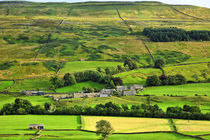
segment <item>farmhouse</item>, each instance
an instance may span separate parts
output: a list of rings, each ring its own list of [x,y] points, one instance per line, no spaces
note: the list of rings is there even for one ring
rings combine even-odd
[[[22,90],[21,93],[29,96],[33,95],[42,96],[40,95],[45,95],[46,93],[42,91],[30,91]]]
[[[131,85],[130,88],[130,90],[143,90],[143,85],[139,85],[135,84],[136,85]]]
[[[136,92],[135,90],[128,90],[130,91],[125,91],[123,92],[123,96],[133,96],[137,93]]]
[[[124,93],[122,92],[128,90],[128,87],[126,86],[117,86],[116,88],[117,92],[122,93]]]
[[[100,93],[73,93],[73,98],[87,98],[100,97]]]
[[[108,94],[109,95],[114,93],[115,89],[103,89],[99,92],[102,94]]]
[[[38,130],[43,130],[44,128],[44,124],[30,124],[29,127],[30,130],[35,130],[33,129]]]
[[[99,98],[100,97],[108,97],[110,95],[106,94],[100,94]]]

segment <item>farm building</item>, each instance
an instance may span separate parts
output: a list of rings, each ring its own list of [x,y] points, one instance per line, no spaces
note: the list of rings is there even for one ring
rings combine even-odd
[[[99,92],[102,94],[109,94],[107,95],[114,94],[112,93],[116,90],[114,89],[103,89]]]
[[[88,98],[99,97],[100,95],[100,93],[74,93],[73,96],[73,98]]]
[[[22,90],[21,93],[29,96],[34,95],[38,95],[39,96],[47,94],[46,93],[42,91],[30,91]]]
[[[122,93],[124,93],[122,92],[128,90],[128,87],[126,86],[117,86],[116,88],[117,92]]]
[[[143,85],[132,85],[131,87],[130,85],[130,90],[143,90]]]
[[[106,94],[100,94],[99,98],[100,97],[108,97],[110,95]]]
[[[135,90],[128,90],[130,91],[125,91],[123,92],[123,96],[133,96],[137,93],[136,92]]]
[[[29,127],[30,130],[35,130],[33,129],[38,130],[43,130],[44,128],[44,124],[30,124]]]

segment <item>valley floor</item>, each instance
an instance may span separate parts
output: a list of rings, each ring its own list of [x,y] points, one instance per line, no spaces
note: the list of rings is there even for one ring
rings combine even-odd
[[[114,133],[108,137],[108,140],[131,140],[136,139],[149,140],[153,139],[162,140],[170,136],[170,140],[184,140],[209,139],[210,133],[210,121],[199,121],[189,120],[191,121],[174,119],[172,122],[171,119],[142,118],[124,117],[85,116],[56,115],[10,115],[8,116],[0,116],[0,122],[1,126],[0,131],[0,140],[15,139],[25,140],[27,139],[36,138],[39,140],[53,139],[60,140],[68,139],[89,140],[98,140],[102,138],[95,133],[95,126],[97,121],[102,120],[108,120],[114,128]],[[44,124],[45,129],[38,132],[34,130],[29,130],[28,128],[29,124]]]

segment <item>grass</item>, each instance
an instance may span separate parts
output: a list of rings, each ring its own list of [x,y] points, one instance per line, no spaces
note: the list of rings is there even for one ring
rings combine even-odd
[[[149,87],[145,88],[142,92],[139,93],[142,95],[146,95],[144,94],[152,95],[161,96],[165,94],[166,95],[181,96],[194,96],[195,94],[200,95],[205,95],[210,96],[210,83],[200,83],[198,84],[189,84],[173,86],[163,86],[153,87]]]
[[[117,62],[113,62],[97,61],[76,61],[74,62],[67,62],[64,67],[61,71],[61,73],[70,73],[82,71],[89,70],[95,70],[99,67],[103,68],[110,67],[116,67],[118,65],[122,65],[122,63]]]
[[[49,90],[50,84],[50,83],[49,79],[45,78],[37,78],[35,79],[29,79],[20,81],[16,81],[16,83],[13,87],[8,90],[11,92],[21,92],[23,90],[33,90],[37,91],[38,90],[45,91]]]
[[[191,121],[185,120],[176,120],[174,121],[178,131],[181,132],[185,132],[192,133],[197,132],[201,133],[206,134],[210,133],[210,123],[209,121],[205,121],[189,120]]]
[[[85,140],[83,139],[91,140],[95,140],[100,138],[100,136],[98,136],[94,133],[89,132],[77,131],[43,131],[41,134],[43,135],[38,139],[40,140],[44,140],[53,139],[58,140],[56,139],[61,140],[69,139],[72,140]]]
[[[112,126],[116,133],[118,132],[125,133],[137,132],[141,132],[160,131],[171,131],[169,124],[167,119],[162,119],[144,118],[135,118],[117,117],[102,117],[86,116],[82,116],[83,124],[83,128],[84,130],[88,130],[95,131],[96,129],[95,127],[97,122],[101,120],[106,120],[110,122]]]
[[[146,80],[147,76],[156,75],[161,75],[161,71],[159,69],[147,68],[145,69],[141,68],[141,69],[129,71],[130,72],[125,72],[114,75],[115,77],[119,77],[122,78],[124,84],[127,85],[137,84],[146,85]]]
[[[45,102],[51,102],[53,101],[49,98],[47,98],[43,96],[22,96],[15,94],[7,94],[9,95],[5,94],[0,94],[0,109],[2,108],[4,104],[10,103],[14,103],[15,99],[18,98],[29,100],[32,104],[33,105],[39,105],[44,106]]]
[[[36,131],[32,131],[28,129],[29,124],[43,124],[45,125],[45,129],[77,129],[80,125],[79,120],[79,116],[73,116],[55,115],[57,116],[49,115],[23,115],[13,115],[9,116],[0,116],[0,122],[1,126],[0,130],[0,134],[23,134],[28,133],[32,134]]]
[[[107,139],[110,140],[132,140],[137,139],[146,140],[150,140],[155,138],[157,140],[162,140],[167,138],[169,139],[170,137],[170,140],[196,140],[196,138],[189,137],[185,136],[177,135],[179,134],[167,133],[151,133],[149,134],[132,134],[126,135],[122,134],[112,135]]]
[[[179,65],[177,66],[169,65],[165,66],[164,69],[166,75],[171,75],[182,74],[187,80],[188,81],[192,81],[196,82],[200,81],[204,81],[208,78],[210,78],[210,70],[209,72],[210,65],[207,63],[202,63],[200,64]],[[125,85],[139,84],[146,85],[146,80],[148,76],[155,75],[159,76],[162,74],[161,70],[153,68],[139,68],[141,69],[134,70],[127,72],[125,72],[114,75],[116,77],[121,77]],[[205,76],[202,75],[205,74]]]
[[[106,104],[104,103],[111,102],[117,104],[125,104],[129,105],[136,104],[143,104],[147,102],[146,97],[142,97],[128,96],[118,97],[112,96],[114,97],[98,98],[85,98],[69,99],[64,99],[60,100],[60,103],[65,105],[66,106],[72,106],[76,105],[85,106],[94,106],[101,103],[102,104]]]
[[[97,83],[90,81],[86,82],[84,82],[78,83],[74,85],[66,87],[56,89],[56,92],[59,93],[69,93],[82,91],[83,87],[90,87],[99,89],[103,89],[105,86],[102,84]]]
[[[8,88],[13,85],[14,82],[12,81],[0,81],[0,91],[2,91]]]

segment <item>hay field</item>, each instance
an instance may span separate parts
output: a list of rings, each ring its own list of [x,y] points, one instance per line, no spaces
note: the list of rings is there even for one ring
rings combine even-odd
[[[176,120],[174,121],[177,128],[179,132],[205,132],[210,133],[210,121],[204,121],[190,120],[191,121],[185,120]]]
[[[102,120],[106,120],[110,122],[112,126],[115,131],[114,132],[128,133],[135,132],[139,132],[158,131],[171,131],[171,129],[168,123],[168,120],[166,119],[162,119],[144,118],[135,118],[129,117],[131,118],[121,117],[102,117],[86,116],[82,116],[83,124],[83,129],[86,130],[90,130],[94,131],[96,130],[95,125],[96,127],[96,122]]]

